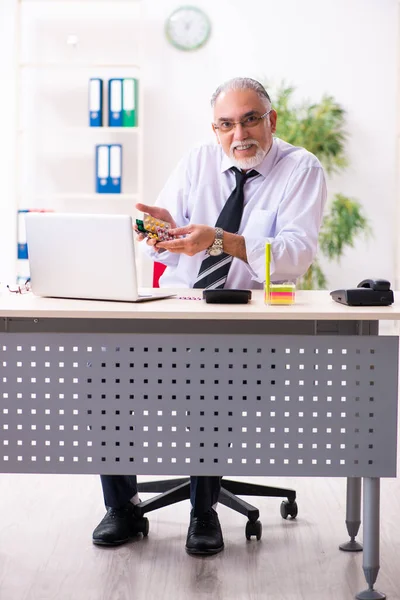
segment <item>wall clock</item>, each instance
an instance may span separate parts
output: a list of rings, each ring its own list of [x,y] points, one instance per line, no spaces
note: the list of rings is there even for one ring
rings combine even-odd
[[[205,12],[199,8],[194,6],[183,6],[176,9],[167,19],[165,27],[165,31],[168,41],[175,47],[181,50],[188,51],[196,50],[204,45],[209,38],[211,31],[211,23]]]

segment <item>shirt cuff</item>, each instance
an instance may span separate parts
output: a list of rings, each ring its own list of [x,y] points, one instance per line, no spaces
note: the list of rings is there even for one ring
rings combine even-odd
[[[246,237],[245,241],[247,260],[247,267],[253,280],[260,282],[265,282],[266,278],[266,265],[265,246],[267,242],[272,243],[274,238],[250,238]],[[273,273],[275,269],[273,254],[271,250],[271,255],[270,272]]]
[[[160,252],[154,250],[152,246],[148,246],[145,241],[139,243],[141,251],[151,259],[156,262],[163,263],[169,266],[176,266],[179,260],[179,254],[175,254],[168,251],[164,249]]]

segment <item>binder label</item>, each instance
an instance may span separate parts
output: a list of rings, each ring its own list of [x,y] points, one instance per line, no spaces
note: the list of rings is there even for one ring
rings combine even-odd
[[[113,180],[117,180],[121,178],[121,174],[122,170],[121,165],[121,157],[122,153],[121,150],[121,146],[117,145],[111,145],[110,150],[110,176]],[[116,185],[119,181],[112,181]]]
[[[114,114],[114,118],[118,118],[120,113],[122,109],[122,99],[121,80],[110,80],[110,109],[112,113],[118,113]]]
[[[123,109],[126,111],[133,111],[135,108],[135,83],[133,79],[123,79]]]
[[[108,146],[104,145],[98,147],[98,177],[102,185],[106,185],[109,172],[109,150]]]
[[[100,110],[101,104],[101,87],[99,79],[90,79],[90,84],[89,107],[91,112],[96,112],[97,114]]]

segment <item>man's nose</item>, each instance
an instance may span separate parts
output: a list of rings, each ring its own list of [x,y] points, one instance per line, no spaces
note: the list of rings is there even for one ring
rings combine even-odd
[[[235,126],[234,133],[234,140],[241,140],[246,138],[248,134],[245,128],[241,123],[237,123]]]

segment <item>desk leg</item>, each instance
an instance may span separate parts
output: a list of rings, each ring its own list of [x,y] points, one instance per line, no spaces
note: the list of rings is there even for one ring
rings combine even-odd
[[[363,569],[365,577],[369,587],[368,589],[356,595],[357,600],[381,600],[386,598],[386,595],[375,590],[373,586],[377,578],[380,567],[379,562],[380,506],[380,478],[367,478],[363,479],[363,529],[364,537]]]
[[[361,523],[361,478],[347,478],[347,485],[346,510],[346,525],[348,533],[350,537],[350,541],[342,544],[338,547],[343,551],[354,552],[362,551],[362,545],[355,540]]]

